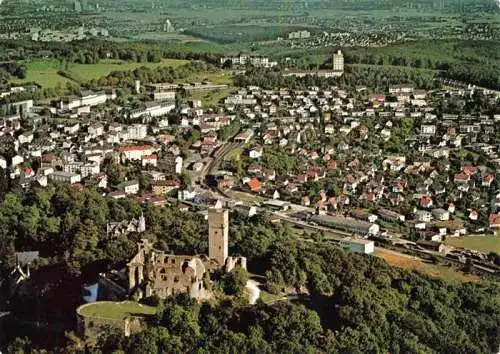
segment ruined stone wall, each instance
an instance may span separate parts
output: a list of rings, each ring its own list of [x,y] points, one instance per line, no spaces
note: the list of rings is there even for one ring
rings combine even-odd
[[[132,334],[137,333],[145,329],[147,325],[145,318],[131,316],[121,319],[114,319],[99,317],[82,316],[79,311],[85,306],[93,304],[81,305],[77,310],[77,335],[82,338],[89,341],[90,343],[94,343],[102,333],[108,332],[111,330],[118,330],[125,336],[129,336]]]
[[[146,296],[156,295],[161,298],[165,298],[171,295],[186,292],[196,295],[203,287],[202,281],[205,270],[203,263],[198,257],[193,257],[169,255],[161,253],[154,255],[154,259],[151,265],[148,265],[149,270],[147,275],[149,282],[146,289]]]

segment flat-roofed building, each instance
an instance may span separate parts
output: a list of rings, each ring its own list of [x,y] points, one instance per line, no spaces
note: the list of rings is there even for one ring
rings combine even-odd
[[[57,171],[48,175],[48,177],[51,181],[65,183],[72,184],[77,183],[81,181],[81,174],[63,172],[61,171]]]
[[[359,239],[345,238],[340,241],[340,243],[341,247],[348,250],[353,252],[366,254],[370,254],[374,252],[374,241],[370,240]]]
[[[345,231],[350,232],[366,235],[366,234],[377,235],[380,230],[379,225],[377,224],[355,219],[350,217],[337,216],[325,215],[314,215],[311,220],[321,225]]]

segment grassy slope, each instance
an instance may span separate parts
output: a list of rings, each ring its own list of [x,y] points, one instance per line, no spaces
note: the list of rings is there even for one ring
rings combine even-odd
[[[45,88],[52,87],[63,86],[67,83],[71,83],[72,81],[58,74],[57,71],[61,69],[59,62],[55,60],[34,60],[26,63],[26,78],[23,80],[16,79],[11,81],[14,83],[35,82]]]
[[[126,71],[135,69],[144,66],[152,68],[160,66],[170,66],[177,67],[190,62],[186,60],[165,59],[158,63],[146,63],[126,62],[118,60],[104,60],[96,64],[70,64],[68,68],[69,73],[85,81],[99,78],[105,76],[114,71]],[[12,80],[17,83],[26,82],[35,82],[39,84],[44,88],[55,87],[59,85],[63,86],[67,83],[72,81],[58,74],[58,71],[65,68],[56,60],[34,60],[26,63],[26,78],[23,80]]]
[[[201,100],[203,107],[213,107],[217,105],[221,100],[229,95],[232,90],[233,89],[229,88],[215,91],[205,92],[194,92],[187,96],[186,99],[191,100]]]
[[[480,278],[476,276],[463,273],[452,268],[441,265],[437,265],[424,262],[418,258],[398,253],[388,250],[380,248],[377,248],[374,255],[385,260],[390,265],[410,270],[415,270],[424,273],[433,277],[454,281],[476,281]]]
[[[127,71],[136,69],[136,68],[144,66],[154,68],[161,66],[179,67],[190,62],[187,60],[165,59],[158,63],[147,63],[125,62],[118,60],[104,60],[97,64],[74,64],[70,66],[70,70],[76,74],[83,77],[88,80],[95,79],[105,76],[114,71]]]
[[[465,236],[467,237],[453,238],[446,238],[445,244],[457,247],[472,249],[487,253],[492,252],[492,251],[500,254],[500,236]]]
[[[113,319],[122,319],[129,316],[138,315],[152,315],[156,313],[156,308],[154,307],[143,305],[133,301],[126,301],[121,303],[113,303],[107,302],[97,303],[84,307],[80,312],[81,315],[87,317],[97,317]]]

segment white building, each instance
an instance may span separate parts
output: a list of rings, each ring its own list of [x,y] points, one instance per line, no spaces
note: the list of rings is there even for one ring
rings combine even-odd
[[[338,52],[334,54],[333,55],[333,70],[336,71],[343,72],[344,70],[344,58],[342,53],[339,49]]]
[[[139,191],[139,183],[137,180],[134,180],[130,181],[124,182],[119,185],[119,189],[125,193],[126,194],[137,194]]]
[[[18,165],[24,162],[24,158],[23,157],[19,155],[14,155],[16,156],[12,157],[12,165],[13,167]]]
[[[157,150],[152,147],[153,146],[146,145],[143,145],[139,146],[124,146],[120,147],[120,152],[126,160],[141,160],[143,155],[151,155]]]
[[[183,163],[183,158],[180,156],[176,156],[175,159],[175,172],[176,174],[180,174],[182,173]]]
[[[107,99],[115,99],[117,94],[112,93],[109,95],[102,91],[100,92],[90,92],[84,93],[79,97],[65,98],[61,100],[59,104],[59,108],[64,111],[67,110],[71,110],[79,107],[86,106],[94,106],[106,103]]]
[[[0,156],[0,168],[7,169],[7,163],[6,159],[2,156]]]
[[[421,134],[424,135],[435,135],[436,133],[436,125],[421,125]]]
[[[64,132],[70,135],[74,135],[75,134],[79,131],[80,127],[80,125],[79,123],[75,123],[64,127]]]
[[[141,158],[142,166],[145,167],[148,165],[150,165],[156,167],[157,165],[158,158],[156,154],[151,154],[153,155],[143,155]]]
[[[197,195],[196,191],[187,189],[185,190],[179,190],[178,193],[178,199],[181,200],[186,200],[188,201],[194,199]]]
[[[11,102],[8,106],[12,109],[12,108],[15,110],[16,114],[22,114],[20,113],[26,114],[31,112],[33,108],[34,102],[33,104],[33,100],[26,100],[24,101],[20,101],[12,103]]]
[[[100,136],[104,134],[104,127],[102,124],[98,123],[97,123],[90,126],[89,126],[88,130],[88,134],[93,137],[97,137]]]
[[[278,65],[277,61],[270,61],[268,57],[258,55],[254,55],[242,53],[238,55],[225,57],[220,58],[220,64],[225,64],[227,61],[231,62],[233,66],[244,66],[250,64],[256,67],[261,67],[270,68]]]
[[[175,103],[169,103],[165,104],[152,102],[153,103],[149,103],[145,109],[141,109],[135,110],[130,112],[130,118],[135,119],[144,116],[154,117],[158,117],[166,115],[170,112],[175,109]]]
[[[238,95],[233,95],[226,98],[224,102],[227,105],[255,105],[257,104],[257,100],[254,96],[250,95],[246,95],[236,94]]]
[[[168,100],[173,101],[175,100],[176,92],[174,91],[158,91],[153,92],[153,98],[155,101],[158,100]]]
[[[71,162],[73,163],[68,163],[63,165],[63,171],[66,173],[75,174],[79,172],[83,179],[89,176],[96,175],[100,173],[100,167],[98,163],[94,162],[87,163],[79,162]]]
[[[288,34],[288,39],[307,39],[311,37],[311,33],[308,31],[304,30],[302,31],[298,31],[292,32]]]
[[[147,135],[147,126],[143,124],[134,124],[130,126],[129,126],[127,130],[128,139],[135,140],[140,140],[144,139]]]
[[[370,254],[374,252],[374,241],[369,240],[359,239],[345,238],[340,241],[340,243],[341,247],[348,250],[353,252],[366,254]]]
[[[30,143],[33,141],[34,137],[33,133],[31,132],[26,132],[22,134],[18,137],[18,140],[21,145],[26,143]]]
[[[81,177],[79,174],[62,172],[61,171],[57,171],[48,175],[48,176],[51,181],[72,184],[77,183],[81,181]]]

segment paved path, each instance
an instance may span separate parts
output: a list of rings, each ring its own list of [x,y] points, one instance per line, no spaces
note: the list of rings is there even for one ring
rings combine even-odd
[[[250,296],[249,297],[249,303],[253,305],[253,303],[254,305],[260,296],[261,291],[259,287],[259,283],[254,280],[251,279],[247,281],[246,288],[249,292]]]

